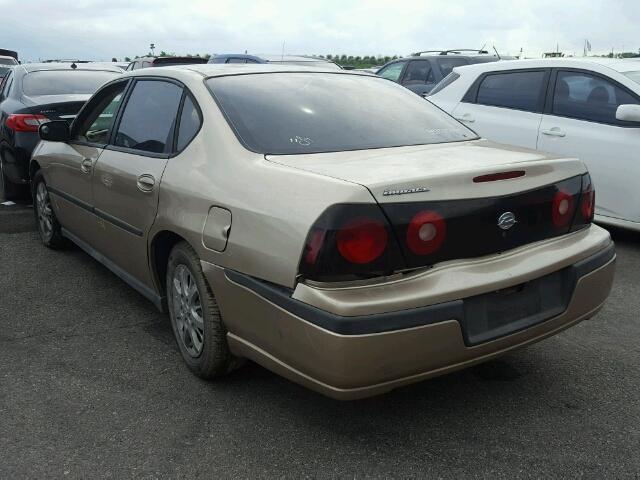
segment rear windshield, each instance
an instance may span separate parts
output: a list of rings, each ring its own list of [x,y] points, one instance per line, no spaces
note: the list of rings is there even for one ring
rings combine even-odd
[[[474,133],[416,94],[394,83],[372,76],[307,72],[303,73],[281,73],[239,75],[209,78],[206,82],[241,142],[252,151],[267,154],[296,154],[329,152],[463,141],[477,138]]]
[[[23,79],[23,93],[28,96],[51,95],[80,94],[92,94],[101,86],[115,77],[122,74],[115,72],[79,70],[63,70],[37,71],[27,74]]]
[[[0,58],[0,64],[3,65],[16,65],[17,63],[17,61],[12,58]]]

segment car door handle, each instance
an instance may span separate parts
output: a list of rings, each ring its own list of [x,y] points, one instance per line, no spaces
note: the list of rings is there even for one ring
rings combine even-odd
[[[464,115],[454,117],[459,121],[468,123],[472,123],[475,122],[475,119],[469,114],[464,114]]]
[[[155,184],[155,179],[152,175],[146,174],[141,174],[137,179],[137,187],[141,192],[147,193],[153,191]]]
[[[81,163],[80,168],[83,173],[89,173],[92,171],[93,165],[93,161],[90,159],[87,158],[83,159]]]
[[[566,133],[558,128],[554,128],[547,130],[541,130],[541,133],[545,135],[559,137],[565,137]]]

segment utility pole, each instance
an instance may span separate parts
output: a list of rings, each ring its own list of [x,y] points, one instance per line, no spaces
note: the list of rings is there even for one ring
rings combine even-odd
[[[155,52],[154,53],[155,49],[155,45],[154,43],[150,43],[150,48],[152,56],[154,56]]]

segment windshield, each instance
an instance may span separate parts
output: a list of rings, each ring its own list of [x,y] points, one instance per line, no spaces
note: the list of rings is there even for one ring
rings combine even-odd
[[[92,94],[102,85],[120,74],[116,72],[103,71],[73,70],[60,70],[38,71],[32,72],[26,75],[23,80],[23,93],[28,96],[53,95],[80,94]]]
[[[640,71],[630,71],[628,72],[624,72],[624,75],[628,77],[637,83],[640,84]]]
[[[461,141],[478,138],[473,132],[416,94],[394,83],[372,76],[308,72],[302,73],[282,73],[237,75],[209,78],[206,82],[241,142],[252,151],[267,154],[300,154],[380,148]]]

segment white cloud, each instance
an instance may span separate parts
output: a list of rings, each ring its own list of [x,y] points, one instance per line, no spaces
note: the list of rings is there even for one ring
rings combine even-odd
[[[588,38],[596,51],[603,53],[613,48],[637,51],[640,47],[636,26],[640,21],[640,5],[637,0],[466,0],[383,0],[304,2],[289,0],[264,1],[144,0],[59,0],[55,2],[0,0],[0,9],[9,13],[3,21],[1,47],[19,50],[22,59],[65,58],[107,59],[148,53],[149,42],[154,42],[158,50],[180,53],[216,53],[231,52],[278,53],[285,41],[287,53],[317,54],[340,53],[359,55],[370,54],[405,54],[422,49],[477,47],[494,44],[503,53],[517,53],[522,46],[526,54],[536,56],[559,45],[564,52],[581,54],[584,39]]]

